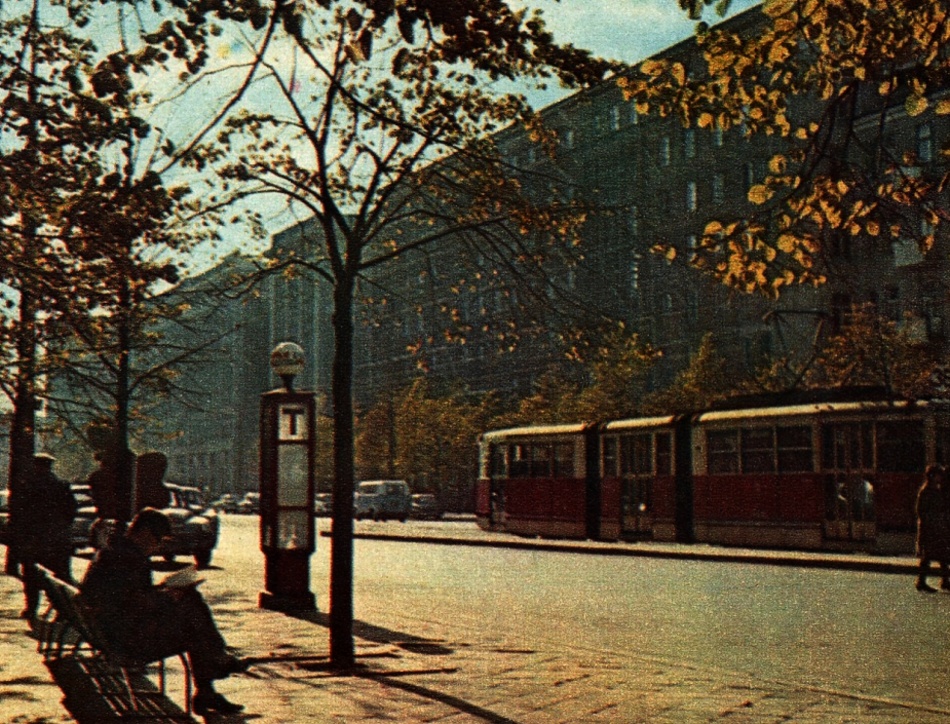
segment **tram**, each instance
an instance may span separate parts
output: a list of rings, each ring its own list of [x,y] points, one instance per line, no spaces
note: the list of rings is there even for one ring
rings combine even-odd
[[[810,550],[908,551],[914,543],[916,494],[926,465],[950,459],[950,403],[943,401],[850,400],[708,410],[694,415],[642,418],[591,423],[519,427],[485,432],[479,439],[480,472],[476,490],[476,517],[481,528],[535,537],[607,540],[654,540]]]

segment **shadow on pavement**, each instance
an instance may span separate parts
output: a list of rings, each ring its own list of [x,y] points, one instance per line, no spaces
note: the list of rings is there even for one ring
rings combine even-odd
[[[446,655],[454,653],[455,649],[444,645],[443,641],[429,639],[408,633],[396,631],[362,621],[356,620],[353,624],[353,634],[362,639],[376,643],[393,645],[410,652],[425,655]],[[318,612],[287,613],[291,617],[328,628],[330,624],[328,613]]]
[[[131,718],[147,721],[192,722],[196,721],[179,706],[161,693],[149,678],[140,674],[131,677],[135,695],[134,707],[117,671],[109,669],[97,659],[71,656],[45,662],[53,678],[64,694],[63,705],[80,724],[95,724],[126,720]]]
[[[353,675],[375,681],[383,685],[395,688],[412,694],[416,696],[437,701],[452,707],[458,711],[469,715],[491,724],[521,724],[516,721],[455,696],[403,680],[399,680],[388,674],[374,671],[357,671]]]

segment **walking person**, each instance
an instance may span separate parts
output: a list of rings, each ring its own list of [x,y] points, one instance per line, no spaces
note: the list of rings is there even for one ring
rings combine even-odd
[[[950,510],[947,503],[950,496],[946,482],[946,470],[942,465],[934,464],[927,467],[925,479],[918,492],[916,504],[917,528],[916,551],[920,561],[915,585],[918,591],[931,593],[937,591],[926,583],[931,561],[939,562],[941,574],[941,589],[950,590],[950,522]]]
[[[32,460],[32,469],[23,486],[11,500],[10,519],[11,534],[21,566],[26,606],[20,614],[24,619],[36,616],[41,583],[36,565],[41,564],[63,580],[72,582],[71,567],[72,548],[71,529],[77,509],[77,503],[68,483],[61,480],[52,472],[54,457],[47,453],[37,453]]]
[[[247,670],[249,662],[227,652],[225,641],[219,632],[210,609],[194,583],[177,587],[153,584],[150,558],[161,551],[164,538],[171,534],[171,523],[165,514],[153,508],[145,508],[136,515],[123,535],[114,537],[106,547],[100,550],[88,568],[80,587],[80,598],[106,637],[118,651],[143,662],[157,661],[175,654],[188,653],[195,685],[193,708],[199,717],[209,713],[234,714],[244,709],[242,705],[230,702],[214,689],[214,681]]]

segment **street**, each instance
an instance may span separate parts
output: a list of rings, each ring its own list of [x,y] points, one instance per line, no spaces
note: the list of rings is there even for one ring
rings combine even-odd
[[[358,622],[415,637],[452,642],[457,648],[468,642],[489,643],[506,650],[552,649],[586,655],[598,652],[649,661],[745,675],[752,679],[866,699],[899,702],[913,709],[950,710],[948,691],[950,594],[920,595],[906,576],[776,567],[764,565],[629,558],[357,539],[355,547],[355,616]],[[221,541],[205,594],[255,596],[262,587],[262,559],[257,542],[257,517],[224,516]],[[330,538],[320,537],[312,565],[312,587],[322,611],[327,611]],[[409,523],[395,525],[430,531],[439,524]],[[374,529],[369,522],[358,525],[357,531]],[[445,523],[449,526],[467,526],[475,523]]]

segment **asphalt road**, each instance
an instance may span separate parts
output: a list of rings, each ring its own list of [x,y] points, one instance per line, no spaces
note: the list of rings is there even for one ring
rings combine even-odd
[[[863,698],[899,701],[929,709],[950,710],[950,652],[950,594],[927,595],[916,592],[908,576],[703,561],[619,557],[358,539],[355,544],[354,585],[356,619],[370,624],[454,642],[494,640],[499,646],[529,649],[540,644],[580,652],[636,652],[637,657],[747,674],[761,681],[778,681]],[[257,546],[257,517],[225,516],[221,544],[214,560],[229,585],[245,591],[262,589],[263,559]],[[311,583],[321,609],[328,609],[330,539],[321,536],[312,562]],[[409,523],[403,528],[429,534],[433,526],[474,527],[474,523]],[[383,530],[365,521],[356,530]]]

